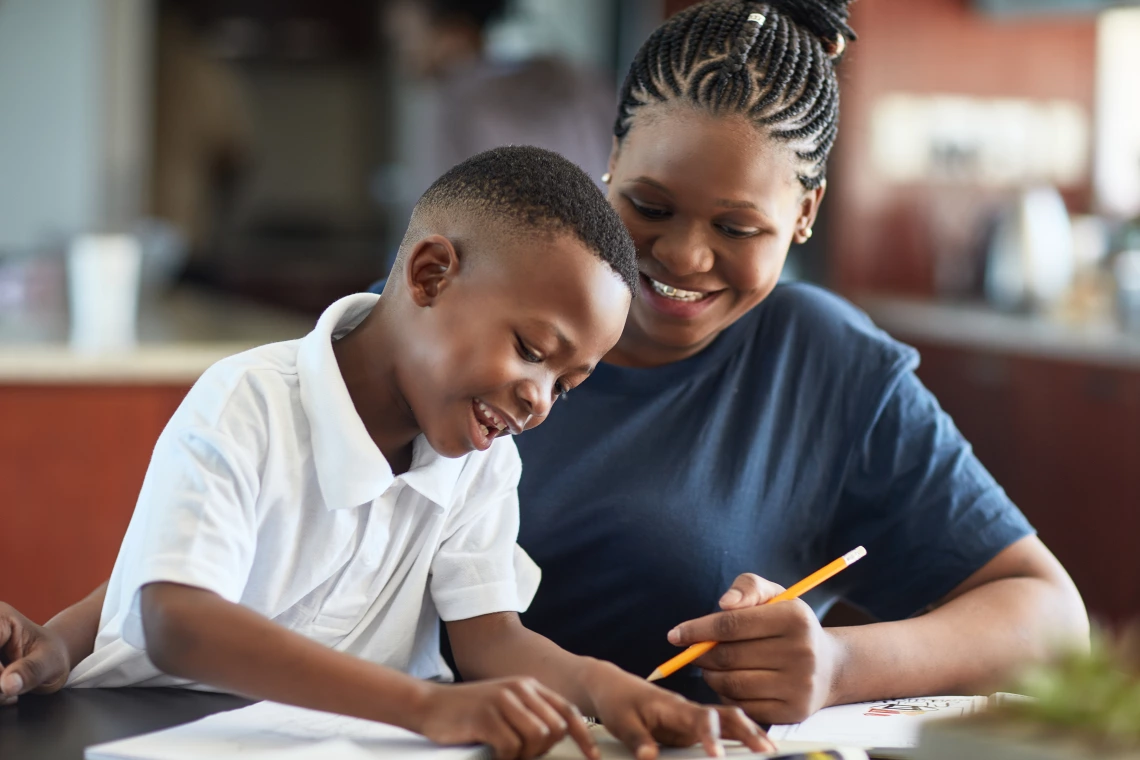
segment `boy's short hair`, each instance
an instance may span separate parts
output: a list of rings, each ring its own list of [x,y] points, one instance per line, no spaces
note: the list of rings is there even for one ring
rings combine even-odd
[[[447,208],[463,209],[491,220],[506,221],[517,229],[551,233],[570,233],[610,266],[622,279],[634,295],[638,289],[638,270],[635,246],[621,219],[598,188],[582,169],[555,152],[531,146],[504,146],[480,153],[458,164],[440,177],[422,195],[413,211],[410,230],[415,229],[417,217],[431,210]],[[402,268],[407,238],[397,262],[397,269]]]

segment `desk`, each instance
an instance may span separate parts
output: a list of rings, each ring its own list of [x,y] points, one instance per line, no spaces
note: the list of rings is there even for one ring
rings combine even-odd
[[[0,758],[7,760],[81,760],[85,746],[141,734],[189,722],[213,713],[239,708],[251,704],[250,700],[231,695],[170,688],[121,688],[117,689],[67,689],[50,696],[24,695],[15,706],[0,708]]]

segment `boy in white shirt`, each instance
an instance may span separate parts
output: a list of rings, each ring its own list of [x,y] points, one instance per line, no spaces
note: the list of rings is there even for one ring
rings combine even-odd
[[[757,728],[735,708],[702,708],[599,661],[573,656],[522,626],[518,618],[537,588],[539,571],[517,545],[519,457],[510,436],[540,423],[556,399],[584,380],[621,334],[637,275],[635,250],[620,220],[587,176],[556,153],[516,146],[482,153],[447,172],[420,199],[383,295],[350,295],[329,307],[306,338],[262,347],[221,361],[201,376],[167,426],[158,442],[108,588],[94,651],[71,674],[72,686],[199,685],[401,725],[443,744],[484,742],[500,757],[534,757],[569,732],[591,756],[596,751],[576,711],[597,715],[643,759],[656,755],[656,742],[704,744],[711,755],[719,751],[718,729],[758,750],[768,745]],[[445,619],[458,668],[466,679],[500,679],[454,686],[426,680],[450,676],[438,650],[438,618]]]

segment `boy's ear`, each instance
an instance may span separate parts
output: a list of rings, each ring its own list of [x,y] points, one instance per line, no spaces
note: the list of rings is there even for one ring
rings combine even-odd
[[[405,279],[415,305],[423,307],[430,307],[434,305],[442,293],[458,273],[460,261],[455,246],[447,237],[440,235],[430,235],[417,242],[409,253],[404,269]]]

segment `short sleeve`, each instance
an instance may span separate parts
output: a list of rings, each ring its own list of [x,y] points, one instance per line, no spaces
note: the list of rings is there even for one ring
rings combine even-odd
[[[167,429],[158,441],[122,551],[123,571],[120,600],[129,605],[123,628],[123,638],[135,648],[145,648],[139,605],[139,590],[148,583],[172,582],[209,590],[232,602],[240,601],[251,570],[256,546],[257,523],[255,510],[257,481],[255,469],[245,464],[235,444],[222,434],[208,428]]]
[[[521,472],[521,462],[513,442],[505,438],[497,442],[468,488],[464,503],[456,509],[447,532],[432,563],[430,594],[443,621],[461,620],[491,613],[509,611],[522,612],[528,607],[536,592],[540,578],[539,568],[517,544],[519,517],[517,486]]]
[[[838,556],[858,545],[866,546],[869,555],[849,572],[841,592],[844,598],[886,621],[907,618],[940,599],[1010,544],[1034,532],[1031,526],[975,456],[972,449],[931,394],[911,371],[903,370],[891,380],[873,410],[868,427],[852,451],[839,504],[829,536],[829,556]]]

